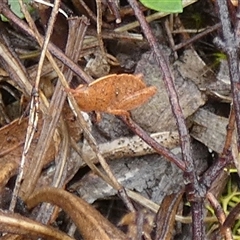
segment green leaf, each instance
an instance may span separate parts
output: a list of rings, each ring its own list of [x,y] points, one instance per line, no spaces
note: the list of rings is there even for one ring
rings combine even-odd
[[[11,10],[20,18],[24,18],[24,16],[22,12],[21,13],[21,8],[19,4],[18,0],[8,0],[8,4],[9,4]],[[23,3],[28,4],[32,1],[30,0],[23,0]],[[8,21],[8,19],[6,19],[2,14],[1,17],[2,21]]]
[[[182,12],[183,10],[182,4],[182,0],[140,0],[141,3],[145,6],[149,8],[154,10],[163,12],[172,13]]]

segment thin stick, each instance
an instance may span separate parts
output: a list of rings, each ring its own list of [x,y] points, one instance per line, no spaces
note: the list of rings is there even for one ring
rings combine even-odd
[[[185,163],[170,151],[159,143],[153,138],[146,133],[141,127],[134,122],[131,118],[121,117],[121,118],[133,132],[134,132],[150,146],[159,154],[163,156],[168,160],[176,165],[183,171],[187,170],[186,169],[186,167]]]
[[[14,211],[15,205],[16,207],[17,198],[23,176],[24,168],[25,166],[26,156],[30,147],[33,137],[36,131],[38,121],[39,105],[39,86],[41,74],[41,69],[42,69],[45,56],[47,50],[47,46],[49,42],[51,34],[53,30],[54,23],[57,15],[60,4],[60,0],[56,0],[49,20],[48,27],[41,54],[39,62],[38,67],[35,83],[35,85],[33,89],[33,94],[30,106],[30,111],[29,122],[27,130],[26,138],[19,168],[19,173],[16,180],[14,189],[9,209],[10,211]],[[19,3],[24,14],[27,20],[31,23],[32,21],[30,14],[29,14],[24,5],[22,0],[19,0]]]
[[[164,81],[167,90],[172,111],[176,120],[181,141],[182,156],[185,163],[186,169],[184,173],[184,179],[186,183],[187,187],[187,196],[192,205],[193,229],[193,236],[195,240],[200,240],[205,238],[205,234],[203,220],[203,201],[202,199],[206,193],[205,194],[205,189],[201,188],[199,183],[193,162],[190,142],[190,138],[181,107],[179,101],[176,89],[174,84],[173,77],[163,53],[162,53],[156,40],[141,10],[137,1],[135,0],[128,0],[128,1],[132,7],[144,33],[149,42],[150,45],[156,56],[156,60],[158,64],[164,75],[163,81]]]
[[[77,1],[73,1],[73,5],[74,3],[75,2],[77,3],[75,5],[77,6],[79,3],[83,9],[84,7],[84,9],[87,13],[87,16],[92,20],[95,22],[97,22],[97,18],[90,8],[87,5],[84,1],[85,0],[77,0]],[[103,22],[102,25],[105,29],[106,28],[110,29],[111,27],[111,25],[105,22]]]
[[[22,184],[21,191],[25,193],[20,196],[25,200],[30,195],[35,187],[37,181],[42,169],[44,157],[46,153],[51,140],[58,122],[65,99],[66,95],[66,91],[63,91],[62,85],[67,89],[68,85],[64,75],[63,74],[63,69],[61,72],[52,57],[52,55],[47,52],[46,54],[53,67],[59,75],[59,81],[55,87],[55,91],[52,97],[50,105],[48,111],[48,113],[51,117],[46,118],[38,141],[42,144],[38,144],[36,148],[33,156],[36,160],[36,162],[31,162],[28,171],[24,180]],[[72,19],[75,24],[74,26],[78,28],[78,31],[76,33],[76,38],[78,37],[79,39],[83,38],[86,30],[87,25],[87,21],[85,17],[83,17],[78,19],[78,18]],[[78,50],[73,52],[72,57],[78,59],[79,47],[81,50],[81,45],[82,41],[77,41],[79,45],[74,47]],[[41,40],[38,33],[36,36],[41,44]],[[66,75],[69,82],[71,78],[71,75]]]
[[[101,0],[96,0],[97,10],[97,36],[100,49],[102,56],[105,60],[107,63],[107,58],[102,37],[102,5]]]
[[[118,5],[117,1],[107,0],[106,0],[108,5],[116,19],[116,23],[118,24],[121,23],[121,18]]]
[[[239,87],[240,83],[239,64],[238,52],[239,48],[238,44],[239,40],[240,39],[236,39],[236,35],[235,35],[231,25],[230,16],[227,4],[228,3],[224,0],[217,0],[218,9],[219,11],[219,15],[222,25],[223,40],[219,39],[220,38],[215,39],[215,43],[227,53],[229,69],[231,85],[231,89],[233,96],[233,104],[235,112],[236,124],[237,134],[238,132],[237,138],[237,142],[238,152],[240,149],[240,94]]]
[[[221,23],[218,23],[213,26],[209,27],[205,30],[191,38],[181,43],[174,46],[173,50],[176,51],[182,48],[187,46],[192,43],[200,39],[210,33],[217,30],[221,27]]]
[[[117,32],[124,32],[135,28],[140,26],[141,25],[138,21],[134,21],[134,22],[124,25],[115,29],[114,31]],[[161,12],[157,12],[153,14],[146,17],[146,21],[148,22],[152,22],[153,21],[164,17],[170,14],[170,13]],[[198,1],[199,0],[183,0],[183,8],[184,8]]]
[[[219,222],[221,227],[226,219],[226,215],[223,210],[220,204],[213,194],[209,192],[207,193],[207,197],[210,203],[214,210],[215,214],[216,215]],[[222,231],[225,236],[225,239],[228,240],[233,240],[231,230],[231,228],[227,227],[222,230],[224,231]]]
[[[43,38],[40,34],[36,35],[36,33],[22,20],[15,15],[9,8],[6,2],[4,1],[0,1],[0,13],[4,15],[5,17],[9,19],[10,22],[17,26],[23,31],[35,39],[37,38],[37,39],[39,43],[40,41],[42,46]],[[67,65],[70,69],[83,79],[86,83],[90,83],[94,80],[87,74],[73,61],[69,58],[58,48],[50,42],[48,46],[48,50],[55,56],[63,63]],[[60,76],[62,74],[57,71],[57,72]]]
[[[225,155],[231,150],[231,148],[233,133],[235,128],[234,124],[235,126],[235,112],[233,108],[233,105],[231,105],[231,109],[229,118],[229,122],[227,126],[227,132],[225,140],[225,142],[222,155],[224,156]]]

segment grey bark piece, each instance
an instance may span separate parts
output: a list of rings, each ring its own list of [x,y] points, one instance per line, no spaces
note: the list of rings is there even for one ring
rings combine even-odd
[[[165,86],[162,80],[162,74],[157,64],[154,55],[150,52],[146,52],[148,53],[143,54],[141,59],[138,63],[134,74],[142,74],[145,82],[149,85],[155,85],[158,89],[158,93],[146,104],[132,111],[132,116],[135,121],[143,128],[147,131],[151,132],[166,131],[176,129],[176,122],[171,110]],[[201,106],[205,103],[206,99],[205,95],[200,92],[195,84],[191,81],[187,79],[184,80],[178,70],[171,71],[174,73],[175,79],[175,83],[178,94],[180,100],[180,104],[182,108],[185,118],[191,115]]]
[[[216,77],[216,81],[213,82],[207,85],[207,87],[206,87],[210,93],[211,94],[216,97],[220,99],[221,101],[231,103],[232,101],[231,86],[230,82],[229,69],[228,65],[227,60],[221,60],[220,64],[220,68]]]
[[[153,200],[158,204],[163,198],[168,191],[169,195],[173,190],[179,190],[183,185],[182,173],[178,168],[173,165],[157,155],[151,155],[151,157],[146,156],[139,158],[128,158],[116,160],[114,162],[110,162],[109,164],[114,174],[118,180],[121,184],[129,189],[134,190],[144,196],[148,198],[147,194],[153,195]],[[115,190],[94,174],[91,173],[83,177],[80,182],[70,188],[77,189],[78,194],[85,200],[90,203],[94,202],[97,199],[105,198],[117,194]],[[175,178],[171,177],[175,174]],[[161,184],[161,190],[159,187]]]
[[[193,116],[192,118],[193,122],[193,128],[192,126],[191,136],[201,142],[208,147],[218,153],[222,152],[226,135],[226,128],[228,123],[228,119],[223,117],[218,116],[208,111],[203,109],[199,109]]]
[[[181,74],[181,76],[185,79],[191,79],[199,88],[206,87],[206,85],[209,85],[209,77],[210,73],[212,76],[212,72],[206,71],[206,69],[209,70],[204,62],[199,56],[195,50],[191,49],[186,49],[180,59],[173,64],[175,70],[178,70]]]
[[[173,164],[157,154],[147,156],[121,159],[109,162],[110,167],[118,180],[124,187],[135,191],[158,204],[160,204],[165,196],[174,192],[177,192],[184,187],[184,182],[181,170]],[[81,198],[92,204],[95,200],[104,198],[115,195],[116,191],[93,173],[89,173],[83,177],[80,181],[72,185],[71,189],[78,192]],[[207,161],[206,161],[208,153],[207,148],[196,142],[193,145],[193,151],[195,158],[195,165],[199,173],[205,170],[207,166]]]
[[[190,49],[184,51],[183,55],[181,56],[181,60],[174,63],[174,68],[178,70],[181,74],[184,79],[190,79],[197,85],[199,89],[206,92],[206,94],[218,99],[219,101],[231,103],[231,88],[230,83],[229,70],[227,60],[221,60],[220,65],[219,71],[218,71],[217,75],[208,67],[205,64],[195,51]]]

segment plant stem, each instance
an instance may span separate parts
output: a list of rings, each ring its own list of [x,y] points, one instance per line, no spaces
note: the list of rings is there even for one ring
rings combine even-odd
[[[179,103],[177,92],[174,83],[172,73],[171,73],[167,62],[164,57],[164,55],[161,51],[157,42],[141,10],[137,1],[135,0],[127,0],[133,9],[135,14],[146,37],[152,49],[156,56],[156,60],[158,64],[164,75],[163,80],[165,84],[167,90],[172,111],[176,119],[177,124],[180,138],[181,142],[182,156],[186,166],[186,170],[184,172],[184,179],[187,186],[186,191],[188,199],[192,204],[193,230],[193,239],[197,240],[204,239],[205,233],[204,231],[203,216],[200,215],[203,213],[203,202],[202,200],[205,195],[205,189],[202,189],[199,184],[193,162],[192,155],[190,140],[183,113]]]

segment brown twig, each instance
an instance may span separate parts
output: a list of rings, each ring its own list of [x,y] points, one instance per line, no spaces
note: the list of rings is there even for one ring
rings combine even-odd
[[[34,95],[32,96],[31,103],[29,121],[26,138],[24,146],[24,150],[23,150],[21,162],[19,168],[19,172],[16,180],[12,198],[10,206],[10,211],[13,211],[15,207],[17,201],[17,197],[20,187],[21,181],[22,183],[23,174],[25,166],[26,156],[30,147],[31,143],[37,127],[38,121],[39,115],[38,117],[39,111],[39,88],[41,73],[44,61],[48,43],[49,43],[51,34],[53,30],[54,24],[55,21],[57,16],[59,7],[60,5],[60,1],[58,0],[56,1],[55,1],[53,9],[50,17],[48,26],[45,39],[43,45],[41,55],[39,61],[37,73],[35,83],[33,89]],[[19,1],[21,8],[21,9],[29,23],[33,22],[32,21],[30,14],[29,14],[24,5],[22,0]]]
[[[209,27],[204,31],[185,41],[181,43],[174,46],[173,51],[177,51],[184,47],[185,47],[190,44],[191,44],[196,41],[200,39],[210,33],[217,30],[221,27],[221,23],[218,23],[213,26]]]
[[[116,23],[118,24],[121,23],[121,18],[118,5],[117,6],[117,1],[107,0],[106,0],[109,7],[116,19]]]
[[[68,129],[65,122],[64,122],[62,116],[60,119],[60,125],[59,129],[61,137],[61,141],[58,154],[56,157],[55,161],[56,165],[56,168],[51,186],[54,187],[59,188],[63,188],[66,180],[67,174],[67,161],[69,156],[70,146],[70,138]],[[40,208],[37,215],[36,220],[44,224],[47,224],[52,216],[55,211],[56,213],[56,208],[50,204],[43,203]]]
[[[233,133],[235,128],[235,112],[233,106],[231,106],[231,109],[229,118],[229,122],[227,126],[227,133],[226,135],[224,147],[222,152],[222,156],[225,156],[231,149]]]
[[[213,194],[209,192],[208,192],[206,196],[207,196],[208,200],[213,208],[218,220],[222,226],[226,218],[226,216],[220,204]],[[232,240],[233,238],[232,239],[231,229],[229,228],[225,228],[224,231],[222,231],[225,236],[225,239],[228,240]]]
[[[106,53],[104,48],[104,44],[102,36],[102,21],[103,23],[102,18],[102,5],[101,0],[96,0],[97,12],[97,37],[99,46],[101,53],[101,54],[104,60],[107,62],[107,58]]]
[[[76,225],[84,239],[88,240],[97,239],[104,239],[108,240],[113,239],[126,240],[127,236],[122,232],[118,229],[105,218],[95,209],[90,205],[83,200],[68,192],[62,189],[58,189],[50,187],[44,187],[34,192],[27,201],[27,205],[31,208],[42,202],[47,202],[58,205],[60,207],[67,213]]]
[[[49,106],[48,113],[50,117],[46,118],[44,122],[43,127],[39,139],[40,144],[38,144],[34,153],[33,158],[37,161],[31,163],[25,178],[22,184],[21,190],[22,192],[21,196],[24,200],[30,195],[35,187],[36,183],[41,171],[43,164],[43,160],[53,135],[59,119],[61,112],[66,96],[66,92],[63,90],[62,83],[58,82],[55,88],[55,91],[53,95]],[[70,49],[77,49],[72,56],[74,60],[78,59],[78,55],[80,51],[82,44],[81,46],[82,41],[78,41],[84,36],[86,30],[87,24],[86,18],[74,18],[69,21],[73,24],[70,28],[74,31],[78,29],[76,36],[77,42],[75,47]],[[63,71],[65,75],[69,82],[70,81],[72,72],[67,71]],[[64,87],[67,87],[67,82],[63,82],[65,83]],[[65,81],[60,78],[62,81]]]
[[[40,236],[44,238],[44,239],[61,240],[75,240],[59,230],[58,230],[53,227],[44,225],[38,222],[22,216],[18,214],[12,214],[1,211],[0,214],[0,224],[1,232],[5,232],[12,233],[9,237],[4,239],[15,239],[17,238],[13,238],[12,234],[16,233],[17,234],[22,235],[22,239],[26,239],[26,235],[31,238],[39,238]],[[18,239],[20,239],[18,235]]]
[[[75,5],[77,9],[83,8],[86,11],[87,15],[85,15],[95,22],[97,22],[97,18],[93,11],[88,7],[84,0],[74,0],[72,1],[74,5]],[[111,25],[105,22],[103,22],[102,25],[105,29],[106,28],[110,29],[111,27]]]
[[[74,72],[86,82],[90,82],[93,81],[91,77],[87,74],[73,61],[64,54],[61,50],[51,43],[49,43],[48,48],[49,51],[55,56],[63,63],[65,64]],[[36,37],[35,34],[29,26],[22,20],[15,15],[9,8],[7,1],[1,1],[0,4],[0,13],[4,15],[5,17],[9,19],[10,22],[17,26],[23,31],[27,34],[34,38]],[[44,37],[40,36],[41,41],[43,42],[43,38]]]
[[[193,238],[196,240],[204,239],[205,234],[203,220],[203,198],[205,194],[205,190],[200,185],[197,178],[197,174],[194,167],[192,156],[190,141],[190,136],[189,136],[182,110],[180,106],[178,97],[176,89],[174,84],[173,77],[171,73],[168,65],[163,53],[162,53],[154,36],[141,10],[140,10],[138,2],[135,0],[128,0],[135,13],[135,14],[148,41],[156,56],[156,60],[158,64],[164,75],[163,81],[164,81],[167,90],[172,111],[176,120],[178,128],[180,138],[181,142],[181,146],[183,159],[185,163],[186,169],[184,173],[184,177],[187,187],[186,189],[188,198],[192,205],[193,229]]]
[[[229,231],[228,229],[232,227],[233,226],[234,226],[235,221],[238,217],[240,213],[240,203],[238,203],[230,212],[223,224],[221,228],[220,229],[221,232],[226,233],[224,232]]]
[[[225,142],[221,156],[217,159],[215,163],[205,172],[201,179],[201,184],[202,182],[205,186],[207,190],[212,186],[213,182],[217,179],[219,175],[223,175],[222,174],[223,169],[233,161],[233,158],[231,150],[232,150],[232,143],[233,133],[235,126],[235,113],[233,108],[232,106],[229,118],[229,122],[227,128],[227,132],[225,140]]]
[[[216,178],[223,170],[225,166],[231,162],[232,162],[233,158],[231,152],[229,152],[223,157],[219,157],[219,158],[214,165],[213,165],[205,172],[201,178],[200,182],[208,189],[210,188],[213,182]]]
[[[219,15],[222,25],[223,40],[222,41],[219,37],[215,39],[215,43],[226,53],[228,60],[230,77],[231,85],[231,89],[233,96],[233,104],[235,112],[236,118],[236,126],[238,135],[237,136],[237,142],[238,152],[240,149],[240,94],[239,87],[240,83],[239,64],[238,52],[239,48],[238,44],[239,40],[237,40],[231,25],[230,17],[228,8],[227,3],[225,0],[217,0],[217,4],[219,13]]]
[[[137,27],[140,25],[138,21],[134,21],[134,22],[129,23],[119,27],[113,30],[116,32],[125,32],[133,29]],[[146,16],[146,20],[147,22],[151,22],[158,19],[162,18],[172,13],[162,12],[156,12],[148,16]],[[198,1],[196,0],[183,0],[182,2],[183,8],[184,8]],[[145,10],[145,9],[140,6],[140,10]]]
[[[207,190],[211,187],[215,180],[219,179],[220,174],[222,177],[224,174],[222,173],[223,169],[231,163],[233,159],[232,152],[231,153],[232,145],[232,140],[235,122],[235,114],[232,106],[231,110],[228,124],[227,129],[227,133],[226,135],[224,147],[221,155],[216,161],[204,174],[201,179],[201,181],[205,186]]]
[[[186,171],[186,167],[185,163],[170,151],[166,148],[164,147],[160,144],[154,139],[147,134],[141,127],[134,122],[131,118],[121,117],[122,120],[126,123],[128,127],[142,139],[158,153],[163,156],[171,162],[172,162],[178,166],[182,171]]]

